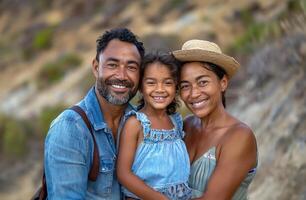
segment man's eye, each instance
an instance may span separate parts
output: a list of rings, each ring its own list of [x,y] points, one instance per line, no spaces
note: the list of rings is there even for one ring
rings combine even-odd
[[[139,68],[133,65],[130,66],[128,66],[128,70],[133,71],[137,71],[138,69]]]
[[[115,63],[108,63],[107,66],[111,68],[114,68],[118,65]]]

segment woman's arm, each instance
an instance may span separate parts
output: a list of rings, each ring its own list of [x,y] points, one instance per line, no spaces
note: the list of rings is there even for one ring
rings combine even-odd
[[[117,163],[117,174],[119,182],[124,186],[131,192],[137,196],[142,199],[150,200],[159,199],[167,199],[165,196],[151,188],[147,185],[132,172],[131,169],[137,147],[138,139],[139,135],[142,134],[142,130],[140,122],[136,118],[135,116],[131,116],[126,122],[120,136],[120,140],[119,153]]]
[[[215,169],[210,179],[206,190],[203,196],[198,199],[207,200],[226,200],[231,199],[235,192],[242,182],[247,175],[249,170],[255,166],[257,157],[257,152],[256,141],[255,137],[253,133],[249,128],[244,125],[242,125],[233,129],[228,132],[226,137],[220,146],[218,155],[216,155],[217,159],[217,164]]]

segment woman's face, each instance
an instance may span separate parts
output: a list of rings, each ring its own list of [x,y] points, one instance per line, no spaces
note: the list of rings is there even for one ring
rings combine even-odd
[[[222,106],[222,97],[221,92],[226,90],[227,84],[227,79],[228,78],[224,77],[220,80],[214,72],[209,70],[205,68],[205,64],[200,62],[189,62],[191,63],[186,63],[182,66],[181,71],[179,87],[180,89],[180,95],[185,104],[192,113],[201,118],[206,116],[213,112],[218,106]]]

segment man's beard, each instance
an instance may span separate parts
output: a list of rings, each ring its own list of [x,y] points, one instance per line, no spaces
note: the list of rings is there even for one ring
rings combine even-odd
[[[133,98],[135,96],[136,92],[136,89],[134,92],[133,89],[132,89],[134,85],[132,82],[125,80],[114,79],[112,80],[104,80],[104,79],[99,77],[97,81],[97,89],[100,95],[106,99],[109,103],[116,105],[123,105],[129,102],[129,100]],[[109,87],[112,87],[113,83],[115,85],[120,85],[129,88],[129,90],[127,93],[123,94],[118,97],[116,94],[112,94],[112,92]]]

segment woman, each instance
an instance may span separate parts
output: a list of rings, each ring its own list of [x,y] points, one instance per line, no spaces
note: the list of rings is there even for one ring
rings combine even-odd
[[[182,64],[180,72],[180,83],[179,85],[181,98],[193,114],[184,120],[184,129],[186,133],[185,141],[191,162],[191,173],[189,179],[190,186],[193,190],[193,198],[206,200],[241,199],[247,199],[247,189],[255,174],[257,163],[257,148],[255,136],[252,131],[248,126],[231,115],[225,109],[225,99],[224,95],[230,79],[236,72],[240,66],[238,62],[233,58],[222,53],[219,47],[214,43],[201,40],[190,40],[183,45],[181,50],[174,51],[173,54]]]

